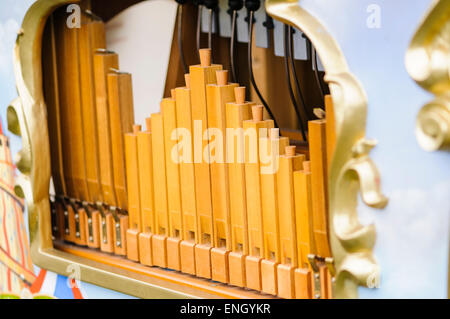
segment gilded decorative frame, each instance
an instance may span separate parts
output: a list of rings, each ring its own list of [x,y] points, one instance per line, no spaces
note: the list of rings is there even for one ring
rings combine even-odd
[[[379,173],[368,155],[375,142],[365,139],[367,100],[364,91],[359,83],[349,70],[344,57],[337,43],[323,27],[319,21],[300,6],[298,0],[267,0],[266,7],[268,13],[278,19],[303,30],[317,49],[326,71],[326,79],[329,83],[336,114],[336,151],[332,162],[329,180],[330,222],[330,241],[336,268],[336,282],[335,297],[356,298],[358,285],[367,286],[373,281],[378,280],[379,268],[371,252],[375,241],[375,229],[373,225],[363,226],[359,223],[357,211],[357,193],[361,193],[363,201],[369,206],[383,208],[388,200],[381,194]],[[25,198],[28,209],[32,260],[38,266],[68,276],[68,265],[75,264],[80,266],[81,280],[140,297],[176,298],[183,297],[203,297],[188,289],[181,291],[155,284],[136,273],[128,273],[104,264],[55,249],[52,243],[49,200],[50,166],[50,151],[47,126],[47,116],[42,87],[41,40],[46,19],[53,10],[65,4],[75,3],[79,0],[38,0],[28,10],[17,38],[14,54],[14,64],[18,96],[7,109],[8,128],[13,133],[22,137],[23,146],[16,159],[16,165],[22,174],[17,181],[16,192]]]
[[[450,5],[449,1],[440,0],[435,1],[419,26],[406,53],[405,61],[406,67],[411,77],[425,90],[435,95],[435,99],[422,107],[417,116],[416,127],[416,136],[419,143],[422,148],[427,151],[445,150],[450,151]]]
[[[330,242],[336,270],[334,292],[336,298],[358,298],[357,286],[369,287],[379,281],[380,270],[372,251],[375,241],[376,234],[374,225],[364,226],[359,223],[357,208],[357,196],[359,192],[364,203],[374,208],[383,208],[387,203],[387,198],[382,195],[380,188],[380,179],[378,170],[368,155],[376,143],[365,138],[365,133],[367,110],[367,98],[361,85],[349,69],[344,56],[337,42],[324,27],[319,20],[301,7],[301,0],[266,0],[266,9],[269,15],[283,22],[296,27],[303,31],[312,42],[321,58],[326,74],[325,80],[329,83],[330,90],[335,110],[336,132],[336,144],[335,151],[331,164],[329,180],[329,222]]]

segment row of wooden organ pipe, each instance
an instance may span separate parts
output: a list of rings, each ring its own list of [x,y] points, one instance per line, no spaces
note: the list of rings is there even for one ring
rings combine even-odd
[[[157,266],[286,298],[331,298],[331,277],[323,260],[330,255],[327,233],[327,162],[333,146],[333,128],[322,119],[309,122],[309,148],[298,154],[287,137],[278,137],[278,144],[271,143],[272,137],[259,136],[259,128],[273,129],[273,120],[263,120],[262,106],[245,101],[245,88],[227,81],[227,72],[219,65],[210,65],[211,53],[209,49],[200,50],[201,64],[192,66],[186,77],[186,86],[172,90],[172,97],[161,100],[161,113],[155,113],[146,119],[146,130],[134,124],[131,75],[118,70],[118,55],[105,49],[104,23],[86,18],[80,30],[60,27],[63,22],[54,14],[47,25],[49,37],[45,41],[50,56],[44,57],[45,89],[48,110],[50,143],[52,148],[52,172],[56,195],[51,202],[54,224],[54,236],[59,239],[123,256],[147,266]],[[243,163],[237,160],[238,137],[234,137],[234,161],[221,163],[205,160],[214,154],[207,139],[202,138],[208,128],[219,128],[223,133],[221,143],[226,150],[226,128],[240,128],[253,131],[257,141],[256,154],[249,154],[250,134],[244,138],[245,154]],[[192,152],[183,155],[187,162],[173,161],[173,150],[177,143],[178,128],[184,128],[191,136]],[[260,152],[263,143],[269,148],[274,145],[279,148],[278,170],[265,174]],[[195,158],[195,145],[201,144],[201,151],[208,150],[200,161]],[[327,116],[332,115],[331,100],[327,98]]]

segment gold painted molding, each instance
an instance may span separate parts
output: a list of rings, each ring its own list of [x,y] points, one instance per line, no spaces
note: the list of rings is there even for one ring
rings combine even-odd
[[[435,95],[435,99],[422,107],[417,116],[416,125],[416,135],[418,142],[423,149],[427,151],[445,150],[450,151],[450,2],[445,0],[434,1],[417,30],[406,53],[405,61],[406,67],[410,75],[422,88]]]
[[[301,0],[266,0],[266,9],[269,15],[283,22],[296,27],[303,31],[310,39],[320,56],[326,72],[325,80],[329,83],[330,91],[335,109],[336,131],[336,148],[331,164],[329,180],[329,223],[330,243],[336,269],[335,282],[335,298],[358,298],[357,290],[358,286],[368,287],[379,281],[380,271],[372,251],[375,241],[376,234],[374,225],[364,226],[360,224],[357,209],[357,197],[359,192],[364,203],[374,208],[383,208],[387,203],[387,198],[381,193],[379,172],[369,156],[369,151],[375,146],[375,142],[365,138],[365,133],[367,110],[367,100],[364,90],[358,81],[350,71],[343,54],[337,42],[323,26],[318,19],[301,7]]]

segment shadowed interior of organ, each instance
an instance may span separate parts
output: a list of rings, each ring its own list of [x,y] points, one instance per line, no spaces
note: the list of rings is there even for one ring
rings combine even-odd
[[[106,6],[104,1],[82,1],[81,28],[67,28],[65,7],[57,10],[48,18],[43,37],[43,62],[45,99],[47,104],[53,187],[52,202],[53,237],[60,246],[84,246],[107,259],[104,253],[122,256],[145,267],[158,267],[284,298],[331,298],[332,277],[329,271],[331,254],[327,233],[327,176],[334,145],[333,106],[313,49],[302,33],[269,18],[262,8],[228,7],[228,1],[219,1],[214,9],[180,1],[167,72],[163,97],[147,103],[160,103],[159,112],[151,113],[136,121],[136,108],[142,107],[133,102],[132,74],[121,69],[119,54],[107,49],[105,23],[119,12],[139,1],[122,1]],[[222,35],[230,34],[237,19],[235,39]],[[248,61],[249,46],[253,48],[250,69]]]

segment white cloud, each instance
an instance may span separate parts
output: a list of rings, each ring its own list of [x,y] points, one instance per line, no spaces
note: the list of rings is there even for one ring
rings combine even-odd
[[[375,255],[381,267],[381,287],[372,291],[366,289],[360,290],[362,297],[405,298],[445,298],[446,294],[448,263],[449,226],[450,204],[450,181],[444,181],[429,189],[402,189],[396,190],[389,194],[389,204],[385,210],[377,211],[361,208],[361,215],[370,214],[372,220],[376,226],[377,235],[375,251]]]

